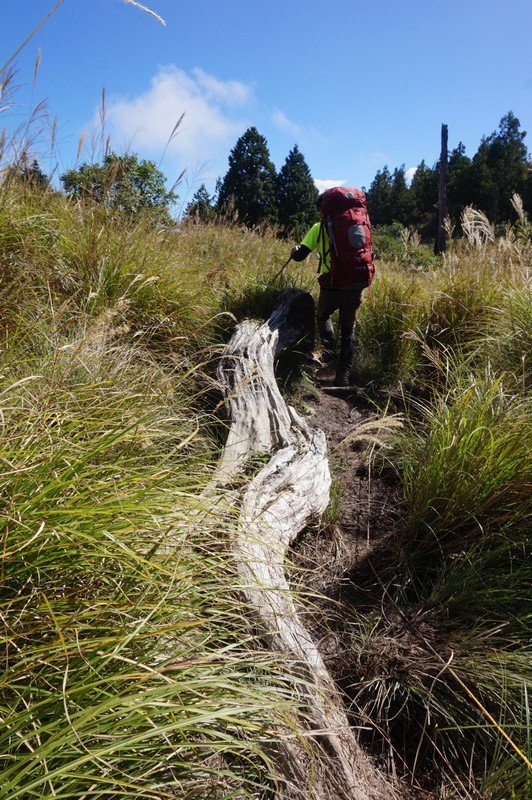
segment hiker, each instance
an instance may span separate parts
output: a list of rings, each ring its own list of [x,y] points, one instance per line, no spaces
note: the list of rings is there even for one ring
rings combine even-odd
[[[332,363],[337,357],[336,339],[331,316],[338,309],[339,314],[341,342],[339,359],[336,368],[335,385],[348,387],[354,352],[354,330],[356,314],[361,303],[363,290],[370,285],[374,274],[371,229],[366,207],[365,193],[357,189],[342,187],[334,187],[324,192],[318,197],[317,206],[321,215],[321,221],[312,226],[300,244],[293,248],[291,258],[300,263],[314,250],[320,255],[319,278],[320,290],[316,313],[317,324],[323,348],[322,360],[326,363]]]

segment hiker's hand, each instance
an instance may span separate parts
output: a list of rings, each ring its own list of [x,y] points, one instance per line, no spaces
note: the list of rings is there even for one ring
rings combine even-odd
[[[300,262],[304,260],[308,256],[311,251],[306,245],[300,244],[294,247],[291,252],[291,258],[296,262]]]

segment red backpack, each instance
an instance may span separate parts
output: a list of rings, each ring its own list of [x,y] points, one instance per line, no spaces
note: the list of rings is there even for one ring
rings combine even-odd
[[[331,270],[321,274],[318,280],[323,288],[340,288],[360,282],[370,285],[374,274],[371,227],[367,210],[365,193],[358,189],[343,187],[334,187],[324,192],[318,199],[318,207],[322,215],[322,225],[329,233]]]

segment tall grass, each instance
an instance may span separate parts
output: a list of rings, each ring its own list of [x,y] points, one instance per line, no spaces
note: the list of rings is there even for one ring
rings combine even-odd
[[[388,273],[380,278],[375,304],[367,303],[360,317],[360,361],[375,352],[373,384],[385,398],[390,387],[407,418],[391,458],[405,497],[397,530],[384,557],[373,560],[374,592],[382,597],[382,610],[353,615],[348,626],[354,663],[350,694],[375,731],[372,737],[399,769],[411,770],[415,779],[445,796],[525,799],[530,791],[530,721],[527,688],[531,678],[530,627],[530,530],[532,511],[530,498],[532,429],[529,384],[530,299],[529,282],[530,249],[525,221],[504,240],[497,240],[478,215],[471,215],[470,242],[456,242],[440,269],[430,274]],[[399,339],[413,342],[413,349],[403,349]]]
[[[29,354],[15,381],[4,374],[0,391],[2,418],[0,497],[3,668],[0,688],[2,773],[0,797],[158,797],[221,797],[267,782],[272,769],[260,743],[279,722],[282,710],[291,706],[287,678],[273,657],[261,649],[248,628],[237,598],[235,569],[220,543],[220,535],[230,535],[231,521],[204,510],[198,493],[209,476],[212,458],[200,415],[186,412],[180,374],[166,375],[146,353],[129,352],[125,346],[108,346],[87,333],[81,344],[51,347],[48,355],[31,361]]]
[[[237,317],[268,314],[287,248],[271,231],[250,231],[235,224],[154,226],[147,218],[129,219],[97,205],[68,201],[58,193],[4,183],[0,211],[1,318],[0,397],[3,671],[0,698],[2,764],[0,797],[193,797],[266,796],[277,778],[269,747],[295,708],[289,664],[281,664],[257,642],[236,594],[237,577],[225,546],[235,525],[230,512],[206,507],[200,496],[215,464],[214,421],[199,391],[212,384],[202,372]],[[352,671],[348,681],[358,709],[391,764],[449,797],[526,798],[525,762],[500,731],[530,758],[526,682],[530,679],[527,538],[530,513],[529,292],[530,247],[525,220],[505,241],[455,242],[443,263],[380,265],[373,292],[359,310],[357,371],[376,402],[402,404],[407,425],[390,456],[404,494],[400,525],[383,563],[373,563],[379,609],[347,614]],[[278,281],[315,289],[313,266],[290,264]]]
[[[439,265],[423,271],[414,268],[383,265],[379,268],[373,290],[368,292],[357,318],[357,350],[355,364],[359,379],[369,390],[386,392],[402,387],[416,387],[416,391],[431,392],[436,382],[441,390],[441,369],[434,369],[439,358],[442,363],[456,352],[475,361],[480,370],[488,361],[498,374],[509,373],[521,382],[529,380],[530,324],[530,270],[532,255],[528,223],[520,222],[516,231],[510,230],[506,238],[491,243],[477,233],[470,245],[465,239],[452,242],[450,251]]]
[[[215,509],[200,498],[217,458],[211,433],[214,421],[194,395],[205,354],[192,357],[196,347],[214,344],[221,328],[213,318],[232,297],[242,298],[238,263],[245,248],[258,276],[271,256],[266,240],[243,231],[155,230],[140,219],[130,224],[100,209],[72,204],[51,192],[34,194],[5,186],[0,225],[2,348],[0,355],[0,535],[2,676],[0,686],[0,798],[129,798],[262,796],[277,779],[269,742],[276,738],[296,706],[290,667],[265,650],[249,626],[239,600],[237,574],[226,546],[235,525],[227,503]],[[236,270],[223,290],[215,279],[217,258]],[[200,246],[212,247],[212,254],[197,255]],[[214,275],[204,287],[203,278],[210,269]]]
[[[153,334],[159,343],[166,341],[190,352],[212,342],[216,331],[227,329],[227,312],[242,312],[246,297],[258,297],[266,289],[267,279],[283,260],[285,246],[271,233],[252,233],[242,226],[154,226],[149,217],[138,216],[134,221],[96,204],[68,201],[58,193],[29,191],[18,185],[3,187],[3,201],[0,212],[0,257],[4,266],[4,285],[3,314],[4,324],[16,315],[21,297],[37,300],[41,313],[53,299],[54,307],[64,305],[64,324],[79,312],[92,317],[121,301],[128,301],[127,320],[148,339]],[[5,286],[10,285],[9,298],[5,297]]]
[[[505,391],[501,380],[490,375],[458,374],[451,372],[447,379],[450,386],[430,404],[417,403],[415,407],[418,413],[402,449],[402,477],[407,503],[405,514],[406,523],[402,535],[403,547],[418,553],[424,562],[431,556],[437,558],[467,547],[481,536],[484,544],[501,543],[507,535],[515,544],[521,544],[526,535],[531,509],[528,487],[532,477],[530,458],[530,402],[527,398]]]
[[[405,278],[404,272],[394,269],[382,271],[373,288],[366,292],[367,297],[358,314],[356,334],[355,366],[360,380],[367,385],[372,384],[384,389],[412,376],[418,367],[420,358],[419,347],[409,332],[415,330],[418,325],[421,309],[420,300],[423,296],[423,287],[422,278],[414,273]]]

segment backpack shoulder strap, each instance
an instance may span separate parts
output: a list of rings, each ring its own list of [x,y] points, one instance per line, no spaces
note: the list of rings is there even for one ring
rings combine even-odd
[[[329,235],[329,239],[328,248],[327,246],[325,234],[325,225],[323,219],[320,222],[320,226],[317,239],[319,259],[318,274],[320,274],[322,266],[325,260],[330,254],[330,242],[331,240]],[[320,240],[323,244],[323,257],[319,248]]]
[[[320,245],[321,241],[325,242],[323,226],[323,221],[320,220],[320,225],[318,233],[317,242],[317,250],[319,259],[317,272],[318,276],[321,272],[321,271],[324,260],[320,249]]]

